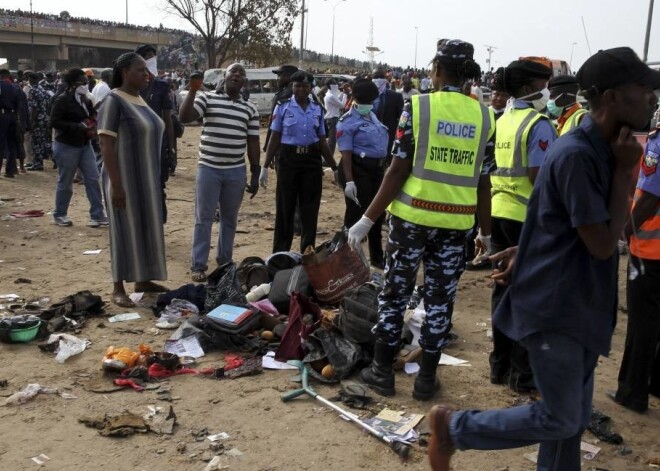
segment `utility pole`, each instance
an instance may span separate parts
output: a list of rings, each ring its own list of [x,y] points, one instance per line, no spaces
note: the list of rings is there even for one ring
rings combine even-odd
[[[646,31],[643,56],[643,61],[646,62],[648,61],[648,53],[652,20],[654,5],[654,0],[650,0],[649,5],[649,9],[648,14]]]
[[[128,0],[126,0],[125,3],[125,24],[128,25]]]
[[[573,56],[574,48],[577,43],[578,42],[573,42],[572,44],[570,57],[569,62],[569,68],[573,67],[572,66],[572,60]]]
[[[415,51],[414,68],[416,71],[417,67],[417,59],[418,41],[418,28],[419,27],[415,26]]]
[[[487,68],[487,72],[490,72],[491,68],[491,61],[492,55],[495,49],[497,49],[497,47],[490,45],[485,45],[486,49],[487,47],[488,57],[487,62],[488,66]]]
[[[33,13],[32,0],[30,0],[30,15],[31,37],[31,64],[30,68],[34,69],[36,68],[34,52],[34,28]]]
[[[299,64],[299,69],[303,70],[304,52],[304,43],[305,21],[305,0],[302,0],[301,24],[300,49]]]

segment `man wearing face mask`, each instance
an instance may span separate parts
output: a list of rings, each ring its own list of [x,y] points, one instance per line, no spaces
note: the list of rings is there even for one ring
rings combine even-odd
[[[498,119],[495,150],[496,170],[491,174],[492,194],[492,251],[496,252],[517,245],[526,215],[527,206],[534,182],[548,150],[557,137],[554,127],[541,111],[545,108],[549,94],[546,85],[552,73],[550,69],[539,63],[527,60],[519,60],[497,70],[494,77],[495,88],[504,89],[511,97],[502,116]],[[529,391],[535,387],[533,377],[526,350],[516,342],[511,340],[494,325],[493,330],[493,351],[490,356],[491,373],[490,378],[492,384],[506,384],[516,391]],[[494,313],[507,287],[495,284],[492,296],[492,308]]]
[[[388,134],[386,126],[380,123],[373,112],[373,101],[378,95],[378,88],[368,79],[357,79],[353,85],[353,104],[351,109],[339,119],[337,127],[337,141],[342,157],[339,174],[340,181],[344,187],[346,206],[343,225],[348,228],[353,226],[362,216],[373,200],[379,189],[383,179],[387,153]],[[368,233],[369,250],[371,265],[384,270],[384,257],[382,245],[382,224],[384,220],[384,213],[375,222]]]
[[[196,181],[195,216],[191,269],[193,282],[205,282],[213,220],[218,203],[220,207],[220,224],[216,260],[219,266],[232,260],[233,250],[238,214],[246,184],[247,175],[244,155],[246,151],[250,165],[251,179],[246,191],[255,196],[258,190],[258,179],[260,174],[259,125],[259,115],[255,105],[241,97],[241,89],[247,81],[245,68],[239,64],[233,64],[228,67],[220,89],[213,93],[198,93],[202,85],[202,76],[191,76],[190,91],[181,107],[179,116],[182,122],[191,122],[203,117],[203,126],[199,152],[199,162]]]
[[[557,131],[560,136],[577,127],[581,121],[588,112],[577,102],[578,84],[574,76],[569,75],[553,77],[548,83],[548,88],[550,92],[550,99],[547,104],[547,110],[550,115],[557,119]]]
[[[152,45],[146,44],[137,47],[134,52],[141,56],[146,62],[150,77],[149,84],[146,88],[140,91],[140,95],[154,112],[162,119],[165,124],[165,132],[163,136],[163,144],[161,148],[161,182],[163,189],[163,222],[167,222],[166,196],[164,191],[169,177],[170,161],[175,159],[175,138],[171,116],[172,110],[174,107],[173,98],[169,84],[165,80],[158,78],[157,57],[157,53],[156,48]]]
[[[334,79],[329,79],[326,83],[328,90],[324,98],[325,107],[327,111],[325,120],[328,138],[328,144],[331,152],[334,156],[337,141],[336,134],[337,123],[344,107],[346,103],[346,97],[339,89],[338,82]]]
[[[379,94],[373,104],[374,106],[373,110],[378,120],[388,128],[388,156],[391,152],[396,134],[399,119],[403,111],[404,101],[402,95],[392,90],[388,90],[388,83],[385,70],[381,68],[373,70],[372,80],[378,89]]]

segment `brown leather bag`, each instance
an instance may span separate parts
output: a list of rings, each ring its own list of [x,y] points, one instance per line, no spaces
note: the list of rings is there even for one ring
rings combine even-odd
[[[332,240],[316,248],[315,253],[306,253],[303,257],[303,265],[315,294],[316,299],[323,304],[337,304],[343,299],[346,292],[368,281],[370,277],[370,271],[363,254],[352,250],[347,243],[347,235],[343,232],[338,232]]]

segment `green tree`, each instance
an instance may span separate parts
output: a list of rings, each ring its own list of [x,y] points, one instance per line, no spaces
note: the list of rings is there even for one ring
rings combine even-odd
[[[271,48],[275,51],[291,48],[290,35],[295,17],[299,14],[298,0],[165,0],[165,10],[182,18],[190,23],[203,40],[208,62],[208,68],[218,67],[235,51],[247,53],[252,47],[261,50]]]

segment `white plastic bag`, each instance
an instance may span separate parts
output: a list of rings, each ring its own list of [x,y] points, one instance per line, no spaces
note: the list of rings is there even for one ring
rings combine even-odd
[[[88,339],[81,339],[69,334],[51,334],[47,343],[52,343],[59,340],[59,346],[57,350],[57,354],[55,360],[59,363],[63,363],[70,357],[82,353],[90,343]]]

